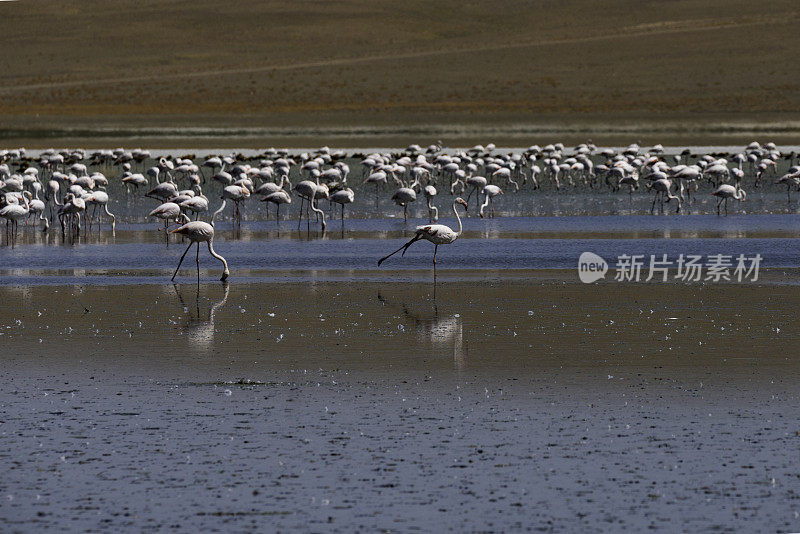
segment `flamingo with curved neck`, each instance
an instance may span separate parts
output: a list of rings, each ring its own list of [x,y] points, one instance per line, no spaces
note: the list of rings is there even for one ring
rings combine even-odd
[[[437,259],[438,245],[451,244],[456,241],[463,231],[462,222],[457,210],[457,205],[460,204],[466,208],[468,203],[459,197],[454,200],[452,208],[458,223],[458,230],[456,231],[445,225],[440,224],[424,225],[416,227],[416,234],[411,240],[395,251],[379,260],[378,265],[398,252],[402,251],[404,256],[406,250],[415,242],[421,239],[424,239],[434,243],[435,247],[433,256],[434,274],[435,274]]]

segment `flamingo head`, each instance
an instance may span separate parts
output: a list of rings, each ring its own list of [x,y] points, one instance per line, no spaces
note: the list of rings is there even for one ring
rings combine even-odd
[[[466,207],[468,207],[468,205],[466,201],[460,197],[457,197],[454,202],[462,205]]]
[[[502,195],[504,194],[501,188],[498,193],[498,194]]]

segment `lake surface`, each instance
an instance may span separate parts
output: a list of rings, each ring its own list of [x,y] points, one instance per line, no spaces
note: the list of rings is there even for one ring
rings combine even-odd
[[[479,219],[473,195],[460,239],[439,249],[435,281],[430,243],[420,242],[377,267],[377,259],[402,246],[427,219],[421,198],[410,209],[408,223],[390,200],[393,188],[364,187],[354,170],[356,202],[346,209],[343,224],[335,207],[324,232],[316,221],[297,223],[299,202],[294,201],[279,222],[251,197],[239,229],[226,217],[216,223],[214,245],[231,266],[229,283],[218,282],[222,266],[201,247],[199,283],[191,251],[173,285],[169,279],[187,245],[172,235],[168,244],[146,215],[158,203],[123,192],[109,166],[111,209],[118,217],[115,233],[107,223],[77,237],[21,227],[17,243],[0,245],[0,341],[2,345],[0,531],[291,530],[339,531],[528,530],[796,531],[800,528],[796,458],[800,429],[796,415],[800,294],[800,195],[787,202],[785,187],[748,188],[747,203],[730,203],[728,216],[718,216],[708,183],[680,213],[649,214],[652,197],[641,189],[633,193],[527,186],[496,198],[496,218]],[[609,263],[605,279],[588,285],[578,279],[578,259],[590,251]],[[641,281],[615,280],[625,256],[643,256]],[[696,282],[680,277],[680,256],[700,256],[705,271]],[[757,278],[736,279],[734,268],[738,257],[761,257]],[[730,257],[729,280],[707,280],[708,266],[717,255]],[[456,228],[449,191],[436,196],[442,223]],[[670,260],[665,283],[659,274],[647,283],[650,258]],[[213,209],[218,205],[219,183],[205,185]]]

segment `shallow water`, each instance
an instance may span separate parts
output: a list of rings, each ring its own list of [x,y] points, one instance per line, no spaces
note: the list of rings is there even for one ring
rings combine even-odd
[[[629,196],[626,191],[612,192],[606,187],[594,190],[581,185],[556,190],[553,184],[542,179],[542,188],[534,191],[528,183],[517,192],[509,185],[504,185],[505,194],[495,199],[496,218],[477,218],[476,195],[472,195],[462,238],[454,245],[441,247],[438,256],[440,273],[477,269],[530,270],[573,269],[581,252],[594,251],[612,264],[620,254],[662,255],[699,254],[762,255],[764,269],[787,268],[797,266],[796,228],[800,228],[800,196],[787,203],[785,187],[772,184],[773,178],[765,178],[762,188],[751,188],[753,177],[747,177],[744,185],[748,190],[747,202],[730,201],[728,217],[716,215],[717,199],[708,195],[712,185],[703,182],[692,203],[684,203],[680,214],[675,214],[676,203],[665,204],[663,214],[650,215],[652,195],[643,188]],[[280,221],[275,220],[274,207],[268,213],[265,205],[252,196],[243,206],[244,224],[236,229],[230,220],[231,206],[227,207],[216,224],[215,248],[228,259],[234,274],[232,281],[267,280],[276,275],[303,279],[330,276],[340,279],[371,276],[378,259],[412,237],[414,226],[429,221],[422,196],[408,208],[409,222],[402,222],[403,211],[390,200],[395,187],[381,186],[377,202],[373,185],[362,185],[360,157],[346,158],[352,170],[349,181],[356,191],[356,202],[346,207],[344,221],[338,206],[319,201],[329,220],[324,234],[317,222],[297,224],[299,198],[283,208]],[[116,234],[110,233],[108,221],[76,238],[63,238],[56,229],[45,234],[25,228],[13,249],[5,238],[0,241],[0,284],[31,283],[133,283],[163,277],[172,271],[184,249],[174,237],[167,249],[163,234],[155,231],[160,222],[146,216],[159,202],[140,196],[144,191],[128,193],[116,179],[120,169],[110,164],[98,167],[110,177],[110,210],[117,215]],[[382,268],[397,272],[431,268],[432,246],[423,242],[411,248],[404,258],[393,258]],[[436,200],[443,224],[457,227],[451,208],[453,198],[443,182]],[[218,205],[221,185],[208,179],[204,186],[214,212]],[[201,251],[202,276],[212,276],[220,264]],[[692,147],[693,154],[741,150],[735,147]],[[777,174],[784,173],[791,160],[780,159]],[[290,176],[294,183],[301,179],[297,167]],[[209,151],[192,151],[197,161]],[[680,153],[682,149],[668,147],[667,154]],[[195,267],[190,254],[185,268]],[[256,158],[257,152],[250,151],[244,156]]]
[[[799,263],[800,240],[794,229],[800,227],[799,215],[740,215],[725,217],[704,215],[676,217],[637,216],[502,218],[464,220],[464,234],[455,244],[439,247],[437,274],[450,277],[471,276],[474,270],[519,270],[534,271],[563,270],[565,279],[576,279],[578,257],[587,250],[602,256],[613,268],[621,254],[643,255],[648,263],[651,255],[674,261],[682,254],[707,256],[719,254],[751,257],[760,253],[764,270],[794,269]],[[403,258],[397,255],[378,268],[377,260],[413,237],[414,223],[383,219],[345,220],[344,231],[339,223],[331,223],[326,233],[304,224],[300,232],[296,224],[263,221],[244,224],[241,229],[233,229],[231,223],[218,223],[214,248],[228,260],[234,283],[271,279],[277,276],[287,279],[383,279],[390,276],[430,277],[423,273],[432,267],[433,245],[423,241],[412,246]],[[1,284],[79,283],[83,284],[148,283],[169,278],[186,246],[172,235],[169,246],[155,229],[155,225],[122,224],[113,236],[107,229],[74,239],[27,230],[15,247],[0,247]],[[200,258],[203,279],[219,275],[222,266],[201,247]],[[183,264],[182,280],[196,268],[193,250]],[[443,219],[442,223],[454,225],[452,220]]]
[[[342,223],[333,215],[326,228],[270,218],[251,199],[240,230],[226,220],[216,223],[215,247],[231,264],[230,284],[218,283],[221,265],[200,249],[201,281],[197,284],[192,250],[175,284],[168,282],[186,246],[173,236],[168,244],[144,216],[156,202],[111,192],[119,224],[72,238],[23,227],[17,244],[0,246],[0,343],[3,347],[0,432],[5,445],[0,452],[0,530],[309,530],[431,530],[433,524],[452,530],[678,530],[797,531],[798,508],[796,386],[800,373],[796,357],[800,212],[786,204],[785,189],[767,185],[720,217],[707,193],[677,215],[649,215],[649,196],[548,188],[500,196],[495,219],[478,219],[473,198],[461,238],[438,252],[437,283],[433,282],[431,243],[421,242],[377,267],[377,259],[405,243],[426,220],[419,200],[407,224],[385,189],[376,208],[373,188],[356,188],[357,200]],[[762,255],[759,280],[684,283],[670,270],[670,283],[614,282],[615,261],[623,254],[662,255]],[[588,250],[610,262],[606,281],[588,285],[578,282],[577,259]],[[448,194],[441,194],[441,223],[455,227]]]
[[[622,529],[775,531],[797,530],[796,416],[798,367],[793,348],[800,332],[795,319],[799,295],[778,286],[585,285],[575,282],[444,282],[433,300],[430,285],[387,281],[358,283],[297,283],[101,286],[0,287],[0,300],[10,303],[0,323],[5,352],[0,395],[3,440],[0,524],[3,530],[58,529],[201,529],[430,530],[433,524],[452,530],[535,530]]]

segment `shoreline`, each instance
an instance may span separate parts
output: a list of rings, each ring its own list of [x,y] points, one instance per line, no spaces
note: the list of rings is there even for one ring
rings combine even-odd
[[[66,147],[78,147],[90,150],[106,149],[118,146],[144,148],[150,150],[190,153],[201,155],[251,151],[258,154],[268,147],[291,147],[292,152],[314,151],[323,146],[359,153],[382,152],[402,152],[412,143],[433,143],[442,138],[447,139],[445,153],[457,150],[467,150],[477,144],[495,142],[498,146],[493,153],[504,153],[520,151],[529,146],[560,142],[566,144],[565,154],[571,154],[574,146],[590,139],[598,143],[598,148],[624,148],[635,141],[644,149],[655,144],[663,144],[666,154],[678,154],[686,148],[700,150],[706,148],[740,152],[752,141],[773,142],[781,149],[798,150],[799,129],[796,133],[765,133],[676,136],[646,136],[650,142],[642,144],[642,136],[617,134],[601,135],[589,133],[565,135],[502,135],[481,134],[447,137],[436,133],[425,136],[372,135],[354,136],[350,134],[338,135],[299,134],[295,136],[267,135],[245,136],[177,136],[130,135],[118,136],[98,135],[89,137],[72,135],[34,136],[25,135],[0,137],[0,147],[8,149],[22,147],[38,150]]]

